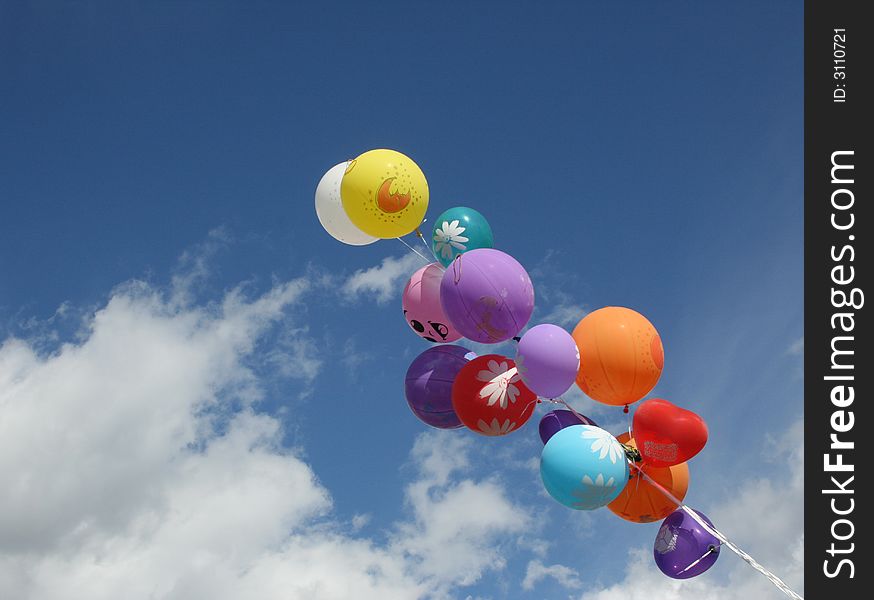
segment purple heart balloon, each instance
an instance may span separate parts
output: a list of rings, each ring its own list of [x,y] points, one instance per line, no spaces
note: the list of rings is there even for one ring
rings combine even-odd
[[[534,306],[534,289],[528,274],[519,262],[504,252],[489,248],[478,248],[459,255],[447,268],[441,281],[440,298],[444,313],[459,332],[466,338],[483,343],[497,343],[515,337],[530,319]]]
[[[452,386],[456,376],[463,366],[476,355],[463,347],[455,345],[442,345],[427,349],[414,359],[407,371],[405,383],[405,395],[410,408],[419,419],[430,426],[443,429],[452,429],[461,427],[462,423],[454,411],[452,404]]]
[[[570,410],[559,409],[550,412],[543,416],[539,425],[539,433],[544,445],[557,432],[569,426],[584,424],[598,427],[594,421],[583,415],[579,417]]]
[[[557,398],[566,392],[574,382],[578,374],[580,361],[579,350],[572,336],[562,328],[551,324],[540,324],[530,329],[522,336],[517,348],[516,365],[523,381],[535,393],[545,398]]]
[[[686,579],[699,575],[709,569],[715,562],[719,555],[720,541],[706,530],[690,515],[684,509],[678,509],[669,515],[663,522],[654,542],[654,556],[656,564],[665,575],[675,579]],[[702,513],[695,511],[711,528],[713,523]]]

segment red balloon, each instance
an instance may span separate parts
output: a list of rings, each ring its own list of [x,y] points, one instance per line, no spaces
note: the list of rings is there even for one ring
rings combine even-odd
[[[478,357],[467,363],[458,373],[453,384],[452,393],[453,409],[464,425],[480,434],[491,436],[505,435],[521,427],[532,415],[537,397],[522,381],[514,361],[506,357],[493,354]]]
[[[666,400],[655,398],[641,403],[635,412],[633,419],[633,435],[645,464],[657,467],[668,467],[685,462],[694,456],[705,446],[708,436],[708,429],[703,419],[695,413],[676,406]]]

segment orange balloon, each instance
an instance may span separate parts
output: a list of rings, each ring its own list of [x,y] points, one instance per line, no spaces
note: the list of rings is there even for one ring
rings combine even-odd
[[[631,466],[628,482],[619,496],[606,506],[615,514],[626,520],[639,523],[646,523],[662,520],[679,507],[656,487],[645,479],[635,468]],[[689,480],[689,468],[685,462],[665,468],[642,466],[643,472],[679,500],[683,500],[687,492]],[[626,433],[617,436],[618,441],[636,447],[634,440]]]
[[[654,326],[642,315],[630,309],[621,307],[605,307],[586,315],[577,325],[572,334],[580,353],[580,366],[576,380],[578,386],[591,398],[604,404],[620,406],[633,403],[641,399],[654,388],[662,372],[664,355],[660,337]]]

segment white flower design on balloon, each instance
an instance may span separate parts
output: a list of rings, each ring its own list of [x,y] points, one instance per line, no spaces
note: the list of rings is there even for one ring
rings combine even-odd
[[[512,431],[516,428],[516,423],[506,419],[503,424],[499,424],[497,418],[493,418],[491,423],[487,423],[481,419],[478,420],[477,425],[478,429],[484,434],[492,436],[497,436],[504,435]]]
[[[573,503],[574,508],[589,510],[594,507],[602,506],[606,504],[612,499],[617,483],[613,477],[605,481],[603,474],[599,473],[594,480],[588,475],[584,475],[581,481],[586,487],[584,490],[576,490],[571,493],[576,497],[581,499],[577,502]]]
[[[454,250],[463,252],[468,248],[463,244],[469,241],[469,238],[462,235],[467,227],[462,227],[459,220],[453,220],[450,222],[444,221],[441,227],[436,229],[434,233],[435,250],[446,259],[452,259]]]
[[[595,427],[587,427],[580,435],[585,439],[593,439],[594,441],[591,446],[592,453],[600,453],[599,459],[603,459],[608,456],[612,464],[616,463],[618,459],[623,458],[625,454],[623,447],[610,433],[602,429]]]
[[[661,554],[665,554],[674,551],[676,548],[676,544],[678,536],[670,527],[663,525],[657,535],[655,542],[655,550]]]
[[[478,372],[477,379],[486,383],[478,393],[481,398],[488,398],[488,407],[497,404],[503,409],[507,409],[508,401],[515,403],[517,397],[521,393],[518,387],[513,384],[518,382],[521,378],[515,366],[510,368],[508,362],[504,361],[499,363],[493,359],[488,361],[488,370],[482,370]]]

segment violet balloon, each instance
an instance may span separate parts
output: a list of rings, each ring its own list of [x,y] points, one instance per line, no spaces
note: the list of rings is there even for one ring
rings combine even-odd
[[[490,248],[477,248],[460,255],[448,266],[441,281],[440,300],[445,314],[458,331],[466,338],[483,343],[497,343],[515,337],[530,319],[534,306],[534,290],[530,278],[522,265],[506,253]]]
[[[550,412],[543,416],[539,425],[539,433],[544,445],[557,432],[569,426],[584,424],[598,427],[594,421],[583,415],[578,416],[570,410],[559,409]]]
[[[664,574],[675,579],[686,579],[699,575],[709,569],[715,562],[719,555],[720,541],[705,529],[689,514],[681,508],[675,511],[664,520],[656,537],[653,551],[656,564]],[[702,513],[695,511],[708,525],[713,526],[712,522]]]
[[[456,376],[463,366],[476,355],[465,348],[455,345],[442,345],[429,348],[416,357],[407,370],[405,384],[405,393],[408,404],[413,413],[422,421],[430,426],[442,429],[453,429],[463,426],[452,406],[452,386]]]
[[[540,324],[530,329],[522,336],[517,348],[516,365],[524,383],[539,396],[547,398],[557,398],[566,392],[575,381],[579,370],[580,358],[579,350],[572,336],[562,328],[551,324]]]

